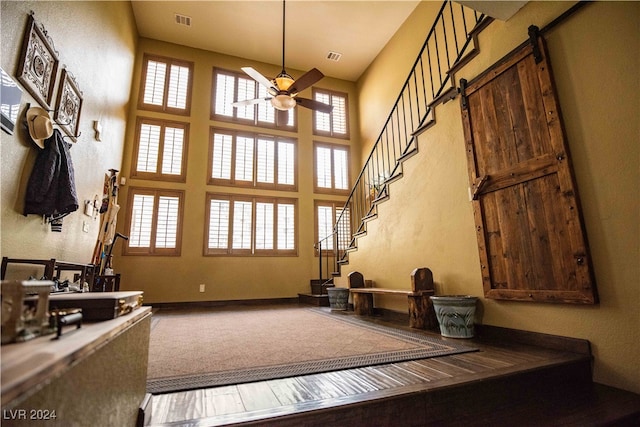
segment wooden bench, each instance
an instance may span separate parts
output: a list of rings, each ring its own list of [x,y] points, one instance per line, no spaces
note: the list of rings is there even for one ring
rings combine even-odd
[[[363,275],[358,271],[351,272],[348,276],[350,291],[353,297],[354,310],[357,315],[374,315],[373,294],[399,295],[406,295],[408,300],[409,326],[413,328],[428,329],[437,329],[438,325],[432,303],[429,297],[435,294],[433,276],[431,270],[427,268],[415,268],[411,274],[411,290],[368,287]]]

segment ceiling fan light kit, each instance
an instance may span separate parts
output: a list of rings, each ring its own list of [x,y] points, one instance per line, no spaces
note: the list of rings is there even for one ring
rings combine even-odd
[[[285,71],[285,0],[283,0],[283,25],[282,48],[282,72],[272,80],[270,80],[254,69],[250,67],[243,67],[242,70],[260,84],[265,87],[270,95],[269,97],[240,101],[231,104],[235,107],[241,107],[270,101],[273,107],[278,110],[285,111],[293,109],[297,104],[307,108],[325,113],[331,113],[333,106],[310,99],[296,97],[298,93],[314,84],[323,78],[324,76],[318,69],[314,68],[306,73],[296,80]]]
[[[281,94],[271,99],[271,103],[273,107],[277,109],[282,111],[286,111],[295,107],[296,103],[295,99],[289,95]]]
[[[293,84],[295,80],[283,70],[275,79],[275,82],[278,88],[283,91],[287,91]]]

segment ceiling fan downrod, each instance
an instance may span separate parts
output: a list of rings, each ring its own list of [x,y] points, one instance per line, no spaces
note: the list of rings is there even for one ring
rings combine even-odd
[[[286,73],[285,66],[285,22],[286,0],[283,0],[283,8],[282,29],[283,27],[282,36],[282,70],[280,74],[274,79],[279,90],[282,91],[287,91],[295,81],[290,75]]]

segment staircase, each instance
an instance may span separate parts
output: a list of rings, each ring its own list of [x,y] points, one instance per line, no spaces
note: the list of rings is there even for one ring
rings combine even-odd
[[[332,277],[340,276],[340,266],[348,263],[349,253],[356,250],[358,239],[366,234],[368,222],[377,217],[377,205],[390,197],[390,184],[402,177],[403,162],[418,152],[417,136],[436,123],[435,107],[456,97],[458,93],[453,76],[458,69],[478,53],[477,36],[493,19],[449,0],[445,0],[435,20],[392,109],[360,173],[344,206],[337,216],[333,232],[315,244],[319,255],[319,283],[332,283]]]

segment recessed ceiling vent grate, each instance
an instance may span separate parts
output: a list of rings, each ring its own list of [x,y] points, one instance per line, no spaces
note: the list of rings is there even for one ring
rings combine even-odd
[[[327,55],[327,59],[333,61],[338,62],[340,59],[342,55],[341,53],[330,51]]]
[[[175,23],[179,25],[183,25],[189,27],[191,26],[191,17],[185,15],[177,14],[176,12],[175,17]]]

